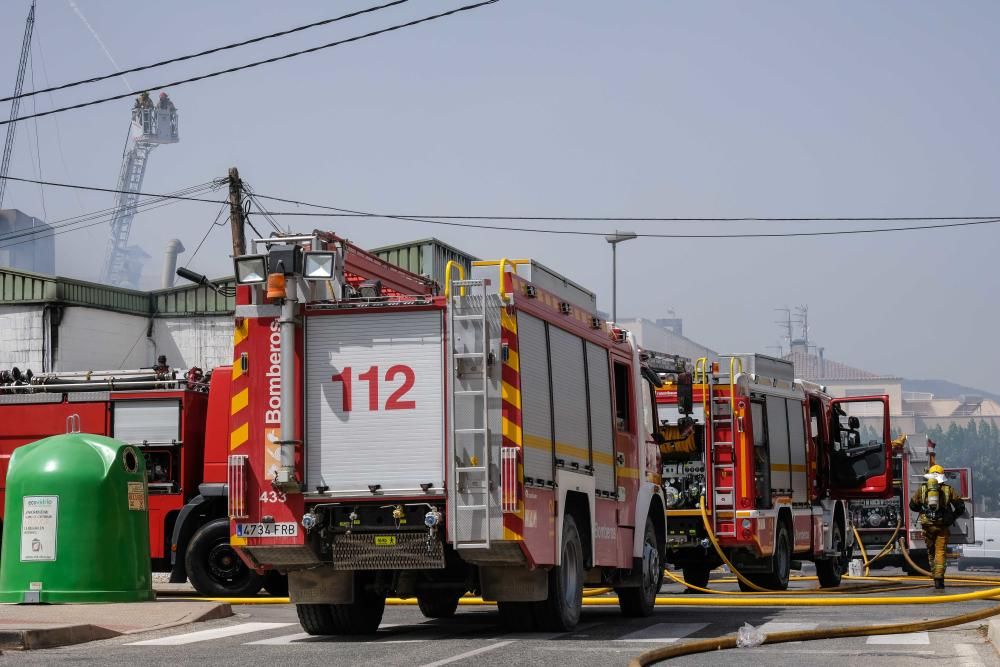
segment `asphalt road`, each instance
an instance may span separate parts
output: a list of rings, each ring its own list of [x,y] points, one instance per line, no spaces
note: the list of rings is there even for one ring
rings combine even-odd
[[[569,662],[573,667],[623,665],[634,655],[662,644],[734,633],[745,622],[769,632],[845,625],[894,623],[953,615],[983,608],[995,603],[968,602],[943,605],[881,607],[767,608],[714,608],[662,607],[649,619],[623,619],[615,607],[587,607],[576,631],[563,634],[507,634],[501,629],[495,607],[462,607],[454,619],[427,621],[415,607],[387,607],[382,628],[374,638],[333,638],[304,636],[291,605],[237,606],[234,618],[63,648],[2,656],[7,664],[67,664],[150,665],[204,664],[213,666],[262,664],[410,666],[469,665],[543,665]],[[744,665],[760,662],[770,665],[843,665],[847,664],[908,665],[936,662],[965,667],[1000,665],[1000,659],[979,624],[900,636],[836,639],[738,649],[676,659],[671,665]],[[677,592],[674,587],[665,587],[664,594]]]

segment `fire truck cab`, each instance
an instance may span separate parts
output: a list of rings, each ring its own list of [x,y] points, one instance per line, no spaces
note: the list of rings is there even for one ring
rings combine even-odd
[[[233,543],[250,565],[288,572],[290,593],[305,631],[312,634],[369,633],[378,629],[387,596],[415,597],[427,617],[451,617],[461,596],[470,590],[498,603],[501,620],[510,628],[568,630],[578,622],[584,584],[614,586],[624,614],[649,615],[662,581],[665,531],[653,391],[660,378],[646,368],[629,334],[596,316],[593,294],[531,260],[476,262],[468,280],[458,265],[450,266],[443,295],[431,281],[391,266],[331,233],[256,239],[260,253],[235,258],[238,283],[235,368],[229,485]]]
[[[667,561],[683,569],[686,582],[705,587],[711,570],[721,564],[713,540],[747,580],[760,587],[775,590],[787,589],[792,560],[813,560],[822,587],[838,586],[848,564],[853,545],[848,498],[886,498],[893,493],[887,396],[832,398],[819,385],[795,379],[791,362],[762,355],[728,355],[717,360],[699,359],[690,367],[665,376],[665,385],[656,393],[661,430],[662,476],[667,518]],[[877,419],[879,428],[860,429],[861,415]]]

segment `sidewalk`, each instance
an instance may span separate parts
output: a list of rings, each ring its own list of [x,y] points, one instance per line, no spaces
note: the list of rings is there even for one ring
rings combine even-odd
[[[229,605],[215,602],[159,600],[139,603],[42,605],[22,605],[8,604],[0,605],[0,649],[37,649],[81,643],[123,635],[173,627],[196,622],[225,618],[233,615]]]

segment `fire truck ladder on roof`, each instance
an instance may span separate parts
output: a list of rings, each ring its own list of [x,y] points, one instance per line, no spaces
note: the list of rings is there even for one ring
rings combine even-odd
[[[728,374],[705,362],[702,367],[702,376],[707,379],[704,400],[708,403],[710,424],[705,430],[712,477],[712,505],[713,529],[719,537],[736,537],[735,501],[736,467],[736,426],[735,410],[737,377],[743,372],[742,359],[730,356]],[[728,387],[728,396],[719,390]]]
[[[489,328],[487,318],[487,279],[451,281],[447,290],[448,322],[450,444],[450,483],[452,487],[449,500],[453,521],[452,539],[456,549],[488,549],[491,545],[490,536],[491,498],[496,487],[490,457],[490,437],[488,425],[489,351]]]

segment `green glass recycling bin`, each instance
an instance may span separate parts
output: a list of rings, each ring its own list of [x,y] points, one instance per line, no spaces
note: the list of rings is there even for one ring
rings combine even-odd
[[[143,454],[134,446],[103,436],[75,433],[47,438],[15,449],[9,462],[0,570],[0,602],[33,603],[130,602],[152,600],[146,477]]]

